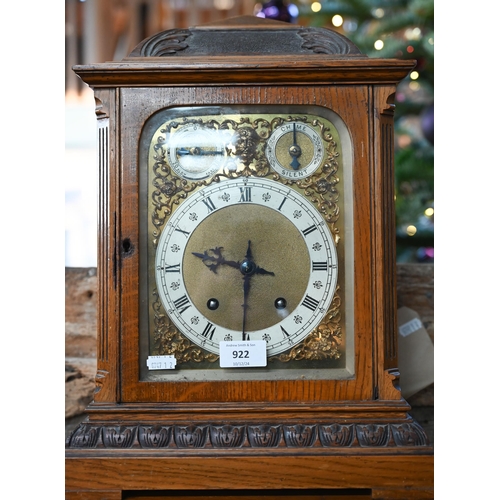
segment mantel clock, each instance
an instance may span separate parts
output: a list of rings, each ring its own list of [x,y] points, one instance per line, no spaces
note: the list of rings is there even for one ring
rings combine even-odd
[[[393,103],[396,86],[414,66],[414,61],[367,58],[347,38],[327,29],[302,27],[244,16],[216,24],[162,32],[143,41],[123,61],[75,67],[75,71],[95,92],[99,144],[100,195],[98,367],[94,400],[87,409],[88,417],[67,440],[68,477],[79,460],[98,460],[100,468],[118,458],[134,470],[146,460],[151,468],[193,466],[193,476],[204,468],[205,487],[181,477],[134,482],[132,471],[121,470],[121,487],[103,481],[93,490],[149,490],[315,488],[342,488],[356,485],[315,474],[307,481],[292,458],[356,469],[354,457],[369,471],[369,460],[398,469],[404,461],[430,458],[427,436],[408,414],[409,407],[398,389],[396,330],[393,163]],[[243,469],[265,458],[267,466],[255,477],[232,479],[236,456]],[[214,460],[229,476],[212,487]],[[297,474],[284,482],[276,477],[276,468]],[[381,489],[384,481],[374,480],[363,488]]]

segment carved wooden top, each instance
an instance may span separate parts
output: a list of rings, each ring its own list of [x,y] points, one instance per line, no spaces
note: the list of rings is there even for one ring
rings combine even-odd
[[[415,61],[408,60],[368,58],[349,40],[341,34],[326,28],[305,27],[251,16],[241,16],[217,23],[184,29],[175,29],[163,31],[144,40],[123,60],[73,67],[75,72],[92,87],[160,85],[233,84],[327,84],[386,83],[397,84],[415,66]]]
[[[365,57],[353,43],[341,34],[325,28],[309,28],[276,21],[249,16],[242,16],[219,23],[184,29],[174,29],[161,32],[150,37],[140,43],[125,60],[132,58],[191,56],[233,54],[240,56],[276,54],[327,54],[345,57]]]

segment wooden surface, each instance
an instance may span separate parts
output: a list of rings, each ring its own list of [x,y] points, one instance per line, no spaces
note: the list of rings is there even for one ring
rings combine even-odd
[[[417,312],[420,317],[425,328],[434,343],[434,264],[399,264],[396,266],[397,278],[397,293],[398,307],[405,306]],[[429,421],[433,418],[434,394],[434,383],[408,398],[408,401],[413,408],[415,415],[419,414],[421,417],[419,421],[423,419]],[[433,426],[428,430],[433,434]]]
[[[96,337],[97,319],[96,315],[97,275],[97,268],[66,268],[66,306],[66,409],[67,427],[68,433],[82,419],[84,409],[92,399],[95,386],[96,358]],[[398,307],[405,306],[416,311],[420,316],[429,335],[434,339],[434,264],[397,264],[397,287]],[[424,427],[432,442],[433,438],[433,421],[434,389],[433,384],[408,399],[414,416]]]
[[[419,315],[431,339],[434,340],[434,264],[414,263],[410,264],[399,264],[396,266],[397,282],[397,291],[398,307],[405,306],[416,311]]]

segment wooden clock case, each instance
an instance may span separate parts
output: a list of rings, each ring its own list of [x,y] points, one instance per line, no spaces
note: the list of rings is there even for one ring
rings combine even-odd
[[[394,97],[397,85],[414,66],[414,61],[367,58],[347,39],[330,30],[304,27],[244,16],[216,24],[162,32],[142,42],[123,61],[74,67],[75,72],[94,90],[98,128],[100,187],[98,270],[98,325],[96,390],[85,419],[66,442],[66,498],[148,498],[153,494],[170,498],[202,490],[211,490],[211,495],[253,496],[264,490],[314,491],[337,498],[346,489],[362,498],[432,498],[432,449],[422,428],[407,414],[410,408],[398,389],[396,315],[393,138]],[[347,380],[274,380],[211,382],[144,382],[139,376],[139,204],[138,139],[145,121],[156,111],[169,106],[228,104],[272,104],[312,104],[334,110],[345,121],[353,144],[354,300],[355,377]]]

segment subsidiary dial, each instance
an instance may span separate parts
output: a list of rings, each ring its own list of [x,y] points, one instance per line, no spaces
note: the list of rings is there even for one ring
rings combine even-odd
[[[227,159],[227,152],[226,147],[227,139],[226,134],[222,131],[208,129],[198,124],[192,123],[184,126],[170,133],[168,139],[168,154],[170,165],[177,174],[183,178],[195,180],[204,179],[214,175],[223,167]]]
[[[317,131],[309,124],[298,121],[287,122],[277,127],[268,140],[266,147],[266,156],[272,168],[280,175],[292,179],[298,179],[306,177],[310,175],[320,167],[323,161],[325,151],[321,137]]]

